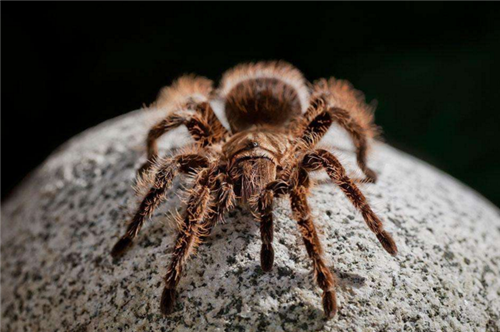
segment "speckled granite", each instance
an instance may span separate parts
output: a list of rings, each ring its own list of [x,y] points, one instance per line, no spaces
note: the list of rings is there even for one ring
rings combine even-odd
[[[354,209],[335,186],[327,183],[319,184],[310,199],[325,247],[326,255],[339,279],[338,298],[341,310],[332,321],[324,321],[319,291],[310,273],[311,267],[286,201],[276,204],[275,264],[271,273],[263,274],[259,264],[260,239],[257,226],[246,212],[236,209],[199,250],[197,256],[190,261],[179,286],[180,297],[175,313],[166,319],[159,314],[161,276],[165,273],[175,233],[165,215],[178,207],[180,182],[171,194],[172,200],[159,210],[141,233],[137,243],[118,264],[113,264],[109,252],[137,203],[132,186],[136,168],[144,161],[143,138],[156,113],[135,112],[103,124],[76,137],[55,152],[17,191],[3,206],[1,232],[2,331],[320,331],[500,331],[500,212],[477,194],[443,173],[386,145],[376,144],[369,163],[379,173],[379,182],[374,185],[365,184],[362,189],[397,241],[400,253],[396,259],[385,253]],[[354,176],[358,174],[348,145],[333,133],[328,140]],[[164,138],[163,149],[172,149],[187,141],[186,131],[182,131]]]

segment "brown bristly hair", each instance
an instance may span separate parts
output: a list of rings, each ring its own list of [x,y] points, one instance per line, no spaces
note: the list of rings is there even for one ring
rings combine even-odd
[[[346,110],[349,110],[350,116],[355,119],[358,124],[364,129],[369,139],[370,138],[375,138],[379,136],[381,129],[374,124],[374,114],[376,107],[376,101],[372,101],[370,104],[366,103],[365,97],[364,93],[354,88],[352,84],[348,81],[332,77],[327,80],[323,78],[315,81],[312,86],[312,94],[313,98],[322,96],[331,107],[335,107]]]
[[[155,108],[165,110],[170,112],[190,101],[197,103],[209,101],[211,93],[213,92],[213,82],[205,77],[197,76],[193,74],[189,74],[180,77],[171,84],[173,85],[163,88],[159,93],[156,102],[151,105]]]
[[[226,117],[233,131],[241,131],[252,125],[266,125],[277,126],[304,112],[309,102],[309,90],[302,74],[294,66],[282,61],[265,62],[241,64],[226,72],[223,77],[217,93],[225,100]]]
[[[363,94],[346,81],[333,78],[319,80],[308,86],[301,72],[286,62],[270,61],[238,65],[224,74],[219,88],[214,92],[211,80],[191,75],[182,77],[160,93],[156,106],[166,111],[166,116],[151,128],[146,139],[148,160],[140,170],[136,186],[139,193],[144,197],[128,225],[125,233],[112,249],[112,256],[117,258],[131,246],[145,222],[165,199],[176,175],[181,174],[190,179],[191,187],[178,194],[185,207],[182,216],[176,214],[172,218],[178,230],[170,264],[164,279],[165,284],[160,303],[161,310],[165,315],[173,312],[177,295],[176,291],[187,259],[236,203],[250,211],[260,226],[261,242],[260,262],[263,272],[272,271],[274,259],[273,239],[274,231],[273,201],[288,194],[292,211],[312,265],[315,281],[322,290],[323,309],[327,317],[332,317],[338,311],[335,288],[338,282],[327,264],[312,212],[307,201],[312,185],[309,172],[323,170],[358,212],[385,250],[392,255],[397,255],[397,246],[359,188],[333,153],[317,146],[333,124],[337,124],[349,134],[355,148],[357,164],[364,175],[364,181],[375,183],[378,174],[368,166],[367,157],[372,141],[379,132],[373,121],[374,103],[367,104]],[[157,139],[180,125],[186,127],[194,143],[168,157],[158,158]],[[223,127],[213,108],[212,101],[223,101],[225,113],[232,132]]]
[[[249,80],[263,78],[274,78],[290,86],[296,91],[299,96],[302,111],[303,113],[308,106],[310,95],[306,80],[302,74],[297,68],[285,61],[280,60],[276,61],[265,61],[254,63],[246,63],[238,65],[225,72],[221,80],[220,86],[218,90],[219,95],[223,97],[228,95],[235,86],[244,81]]]

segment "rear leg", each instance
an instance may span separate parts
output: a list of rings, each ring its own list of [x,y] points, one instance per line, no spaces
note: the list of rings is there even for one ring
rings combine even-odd
[[[163,135],[169,131],[182,125],[186,126],[198,145],[205,146],[220,140],[227,132],[217,118],[210,105],[209,101],[214,92],[213,89],[213,82],[207,78],[190,75],[184,75],[176,80],[171,86],[166,87],[161,90],[153,106],[157,109],[167,113],[167,117],[159,122],[150,129],[146,140],[148,161],[139,169],[139,174],[141,174],[152,166],[155,158],[157,157],[157,140]]]
[[[368,138],[368,136],[364,129],[351,116],[348,111],[340,108],[329,108],[328,111],[335,122],[336,122],[349,133],[354,143],[356,150],[357,164],[366,176],[365,181],[375,183],[377,179],[377,175],[372,169],[367,166]]]
[[[208,102],[195,103],[189,102],[178,111],[166,117],[151,128],[148,134],[146,142],[147,148],[147,162],[137,171],[141,174],[150,169],[158,155],[158,151],[157,140],[169,131],[182,125],[186,126],[189,132],[198,145],[205,146],[213,144],[222,140],[228,133],[227,131],[219,121],[216,116],[213,110]]]
[[[343,111],[332,114],[335,121],[351,135],[357,150],[358,165],[367,176],[366,180],[374,182],[376,179],[376,174],[366,166],[366,157],[370,140],[379,134],[379,129],[374,123],[374,117],[375,103],[366,103],[364,94],[360,91],[355,89],[349,81],[337,79],[333,78],[327,79],[321,79],[315,82],[313,87],[314,95],[323,97],[327,104],[327,108],[336,108]]]
[[[343,129],[347,131],[353,141],[356,151],[357,164],[366,176],[365,182],[376,182],[377,176],[375,172],[367,166],[367,156],[369,144],[369,140],[374,134],[374,126],[365,124],[352,114],[352,111],[337,107],[332,107],[327,96],[320,96],[313,99],[310,106],[304,115],[302,120],[303,124],[302,129],[299,133],[304,148],[312,148],[319,142],[330,128],[333,123],[339,124]]]

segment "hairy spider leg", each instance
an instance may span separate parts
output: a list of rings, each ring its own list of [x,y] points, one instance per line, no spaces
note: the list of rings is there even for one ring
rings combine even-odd
[[[147,161],[139,170],[139,174],[142,174],[152,166],[158,154],[157,140],[163,135],[171,130],[184,124],[193,138],[201,147],[208,146],[221,141],[228,133],[216,116],[212,108],[208,102],[202,102],[195,104],[187,104],[181,109],[163,119],[151,128],[147,136],[146,142],[147,148]],[[191,109],[195,109],[194,113]]]
[[[301,165],[308,171],[315,171],[324,168],[331,179],[343,192],[357,210],[361,212],[362,216],[370,230],[374,233],[385,250],[394,257],[397,253],[397,247],[391,235],[384,230],[382,221],[378,217],[372,210],[365,197],[359,189],[347,175],[345,169],[334,155],[326,150],[319,149],[315,151],[307,154],[303,158]]]
[[[164,162],[163,164],[155,175],[154,181],[152,186],[142,201],[133,218],[129,224],[125,233],[114,246],[110,254],[116,258],[120,256],[132,245],[133,241],[137,236],[147,218],[151,217],[154,211],[166,198],[166,192],[170,187],[175,176],[180,172],[187,174],[194,172],[197,169],[208,166],[208,161],[205,157],[195,154],[183,154],[175,157]]]
[[[368,134],[364,127],[360,125],[356,119],[350,115],[350,112],[341,108],[329,106],[323,97],[319,97],[313,99],[307,111],[302,118],[304,123],[302,132],[300,135],[304,149],[312,148],[321,140],[333,123],[337,123],[345,130],[346,130],[352,139],[356,150],[357,164],[366,176],[365,182],[376,182],[377,176],[375,172],[367,166],[368,138]]]
[[[201,242],[203,238],[209,235],[216,223],[222,220],[224,214],[233,207],[234,199],[234,193],[231,186],[226,181],[226,176],[222,174],[216,177],[214,182],[211,180],[213,171],[203,170],[197,177],[195,186],[192,190],[187,205],[184,218],[181,224],[181,228],[177,237],[173,253],[172,260],[165,276],[165,286],[163,291],[160,305],[161,311],[164,315],[170,314],[173,310],[176,298],[176,288],[180,280],[184,265],[188,257]],[[215,193],[211,199],[211,192]]]
[[[331,318],[336,314],[337,310],[336,291],[335,293],[336,280],[327,266],[323,258],[323,253],[322,246],[313,221],[311,217],[311,212],[307,202],[308,191],[310,184],[309,178],[307,172],[303,169],[299,169],[297,173],[298,178],[294,187],[290,189],[290,195],[291,207],[299,229],[307,252],[312,261],[315,278],[318,285],[323,291],[322,301],[324,312],[327,318]]]

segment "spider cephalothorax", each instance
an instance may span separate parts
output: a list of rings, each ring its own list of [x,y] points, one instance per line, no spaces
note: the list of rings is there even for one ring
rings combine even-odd
[[[250,203],[255,196],[262,191],[267,184],[276,179],[276,174],[286,155],[290,145],[287,135],[264,128],[257,128],[236,134],[223,146],[224,159],[228,160],[228,169],[231,181],[235,185],[235,195],[240,198],[242,204]]]
[[[139,184],[147,190],[126,232],[113,248],[112,255],[117,258],[131,245],[145,221],[165,198],[174,177],[180,172],[194,177],[194,185],[190,191],[183,217],[179,221],[180,229],[174,248],[172,261],[165,277],[165,286],[161,301],[161,310],[165,314],[172,312],[175,301],[175,289],[179,282],[186,259],[190,253],[236,203],[249,209],[260,226],[262,243],[260,260],[263,271],[271,271],[274,259],[272,205],[274,198],[289,195],[292,210],[312,264],[316,280],[323,293],[323,308],[328,318],[337,312],[334,277],[324,261],[321,246],[306,199],[310,188],[309,172],[323,169],[362,215],[366,223],[388,253],[397,254],[397,248],[391,236],[383,228],[382,222],[374,213],[361,192],[332,153],[315,147],[334,122],[349,132],[355,146],[358,165],[366,176],[366,182],[375,182],[377,176],[365,163],[370,140],[377,134],[373,123],[372,108],[364,102],[364,96],[345,81],[333,79],[317,81],[309,87],[300,72],[289,64],[282,62],[264,62],[238,66],[224,74],[219,90],[213,91],[210,80],[189,76],[183,76],[170,87],[164,89],[155,105],[168,111],[168,115],[151,129],[147,138],[148,160],[139,172]],[[182,153],[167,159],[158,158],[156,142],[160,136],[179,125],[186,125],[195,142]],[[212,109],[211,101],[222,100],[230,130],[224,127]]]

